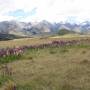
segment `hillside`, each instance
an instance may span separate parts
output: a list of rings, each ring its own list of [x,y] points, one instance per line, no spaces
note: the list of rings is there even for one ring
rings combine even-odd
[[[76,32],[70,30],[64,29],[60,29],[62,30],[59,30],[57,34],[60,35],[72,34],[75,34]]]
[[[1,34],[0,32],[0,41],[3,40],[1,41],[6,40],[10,40],[15,39],[24,38],[16,35],[10,34]]]

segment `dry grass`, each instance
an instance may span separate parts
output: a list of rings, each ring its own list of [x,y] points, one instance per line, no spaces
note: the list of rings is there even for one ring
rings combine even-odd
[[[73,39],[71,40],[76,39],[81,39],[85,38],[83,39],[89,38],[90,40],[90,37],[81,37],[77,36],[79,37],[74,37],[70,38],[70,36],[66,37],[67,36],[59,37],[61,36],[57,37],[53,37],[41,38],[30,38],[18,39],[7,41],[0,41],[0,48],[13,47],[18,46],[31,45],[35,45],[39,44],[46,43],[50,42],[54,40],[70,40]]]
[[[14,82],[16,83],[17,89],[18,90],[90,90],[90,62],[90,48],[88,47],[83,48],[81,47],[69,47],[65,48],[50,48],[35,50],[31,50],[33,51],[28,50],[24,55],[22,60],[16,61],[8,64],[8,66],[12,68],[13,73],[12,77]],[[86,53],[83,53],[84,52]]]
[[[17,60],[13,62],[7,64],[12,70],[13,73],[8,79],[11,80],[11,84],[8,84],[6,85],[7,81],[7,78],[4,80],[6,80],[6,84],[5,81],[4,81],[0,90],[5,86],[8,86],[6,88],[12,87],[15,83],[15,85],[17,89],[15,90],[90,90],[90,47],[85,46],[81,47],[83,46],[72,47],[74,46],[70,47],[49,48],[39,49],[34,49],[26,51],[22,57],[21,60]],[[22,40],[6,41],[4,42],[6,46],[3,47],[6,47],[10,45],[11,44],[12,48],[14,45],[35,44],[45,43],[55,39],[56,40],[56,38],[54,38],[54,39],[50,38],[42,39],[36,38],[38,39],[28,39]],[[0,78],[1,76],[1,68],[0,70]],[[63,38],[66,40],[68,39]],[[59,38],[57,38],[57,39],[61,39]],[[0,45],[2,48],[1,44]],[[6,43],[7,42],[7,46]]]

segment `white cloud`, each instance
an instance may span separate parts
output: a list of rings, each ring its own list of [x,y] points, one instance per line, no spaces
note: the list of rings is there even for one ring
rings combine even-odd
[[[90,18],[90,0],[0,0],[0,21],[4,20],[8,20],[15,19],[17,20],[17,17],[10,16],[9,17],[7,13],[10,11],[14,11],[20,9],[24,10],[24,12],[30,12],[33,8],[37,8],[36,13],[36,14],[32,16],[28,16],[24,18],[20,19],[23,21],[40,21],[44,19],[52,22],[53,21],[59,22],[60,21],[64,21],[68,20],[68,16],[69,18],[71,17],[75,17],[76,20],[75,21],[81,22],[85,20],[89,20]]]
[[[12,16],[6,16],[0,15],[0,21],[7,21],[12,20],[16,20],[16,18]]]

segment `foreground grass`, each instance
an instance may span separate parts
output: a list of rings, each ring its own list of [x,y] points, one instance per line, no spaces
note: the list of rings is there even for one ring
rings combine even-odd
[[[31,49],[26,51],[23,56],[19,58],[20,60],[15,61],[16,59],[12,62],[7,64],[12,70],[13,74],[10,76],[13,80],[16,86],[16,90],[90,90],[90,46],[85,45],[81,45],[79,46],[66,47],[62,47],[56,48],[58,47],[53,48],[35,49]],[[5,86],[5,82],[7,82],[7,78],[2,78],[2,77],[0,74],[1,87]],[[9,88],[8,90],[10,90]]]

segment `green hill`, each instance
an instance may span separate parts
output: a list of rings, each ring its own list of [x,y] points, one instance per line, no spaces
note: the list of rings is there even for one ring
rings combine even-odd
[[[58,35],[62,35],[69,34],[75,34],[76,32],[70,30],[64,29],[62,29],[58,31]]]

